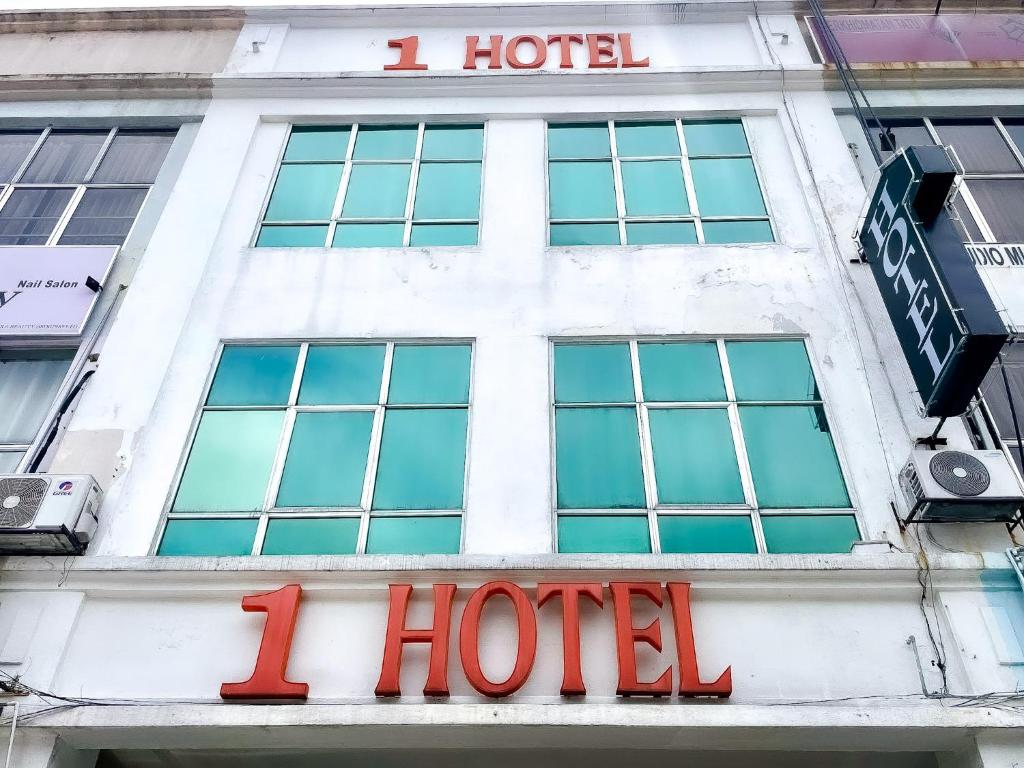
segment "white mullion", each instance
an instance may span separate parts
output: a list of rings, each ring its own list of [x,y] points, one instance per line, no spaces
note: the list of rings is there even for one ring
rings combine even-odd
[[[368,531],[377,471],[379,460],[386,406],[390,384],[391,370],[393,360],[394,342],[386,343],[381,384],[371,432],[371,437],[367,460],[367,465],[361,500],[362,513],[356,553],[364,553],[368,537]]]
[[[308,346],[305,342],[300,345],[283,421],[282,430],[272,466],[263,506],[262,515],[266,516],[267,511],[275,508],[277,497],[282,479],[284,467],[294,428],[297,412],[295,406],[304,369]]]
[[[403,246],[408,246],[411,241],[411,234],[414,204],[418,183],[419,170],[421,162],[422,151],[425,129],[425,123],[419,122],[417,128],[417,138],[413,161],[410,172],[409,187],[407,191],[403,237]]]
[[[988,243],[994,243],[999,242],[990,226],[979,205],[968,187],[969,180],[965,178],[958,188],[959,195],[961,199],[967,207],[974,220],[976,225],[979,230],[984,241]]]
[[[629,347],[634,393],[635,408],[641,457],[641,463],[652,553],[660,553],[660,539],[658,535],[655,508],[657,504],[657,491],[653,467],[653,455],[647,410],[643,402],[643,390],[639,363],[638,342],[633,338],[629,343]]]
[[[346,196],[352,171],[354,152],[358,131],[358,124],[352,124],[350,128],[349,141],[346,152],[342,174],[340,179],[338,191],[332,208],[331,219],[328,224],[326,247],[332,247],[335,234],[341,216],[343,204]]]
[[[676,126],[681,155],[680,159],[690,214],[693,219],[698,243],[702,245],[705,241],[702,223],[699,212],[686,143],[682,120],[675,119]]]
[[[1014,141],[1005,127],[1000,117],[993,117],[993,121],[998,131],[1006,142],[1012,154],[1019,164],[1024,168],[1024,154]]]
[[[269,524],[269,516],[265,510],[258,519],[257,529],[255,535],[253,545],[250,554],[252,556],[260,555],[262,551],[265,541]]]
[[[109,131],[107,136],[99,149],[95,158],[83,177],[83,183],[87,184],[91,181],[114,139],[118,130],[116,126]]]
[[[0,208],[0,212],[2,210],[13,193],[16,187],[12,184],[5,185],[0,185]]]
[[[307,359],[309,346],[309,342],[304,342],[300,345],[292,380],[289,392],[288,405],[293,406],[297,405],[299,391],[304,373],[305,364]]]
[[[49,246],[56,245],[63,234],[74,213],[79,205],[87,189],[86,185],[79,185],[75,189],[69,201],[60,217],[58,219],[53,230],[47,240],[45,245]]]
[[[614,121],[609,120],[608,125],[613,171],[613,179],[615,188],[617,219],[620,241],[620,245],[627,244],[625,221],[625,210],[624,189],[622,178],[620,160],[618,156],[617,143],[614,125]]]
[[[21,164],[12,175],[11,184],[18,183],[32,162],[38,154],[43,144],[52,132],[52,126],[46,126],[41,132],[35,143]]]

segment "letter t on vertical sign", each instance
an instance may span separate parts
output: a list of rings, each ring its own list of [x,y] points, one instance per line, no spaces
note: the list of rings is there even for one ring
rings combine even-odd
[[[561,594],[563,609],[563,678],[560,692],[561,696],[586,695],[586,690],[582,675],[579,604],[581,595],[587,597],[599,607],[603,607],[603,594],[602,585],[598,583],[542,583],[537,586],[538,607],[543,606],[550,598]]]
[[[301,589],[300,585],[288,585],[274,592],[242,597],[242,610],[248,612],[266,612],[267,618],[254,670],[250,678],[246,682],[221,684],[220,694],[223,699],[305,699],[308,694],[308,684],[290,682],[285,679],[291,643],[297,618]]]
[[[389,588],[390,599],[384,651],[380,676],[374,694],[379,697],[401,696],[400,673],[403,647],[405,643],[430,643],[428,674],[423,693],[427,696],[448,696],[447,669],[452,606],[457,586],[453,584],[433,584],[434,598],[434,615],[432,628],[426,629],[407,629],[405,626],[409,602],[413,588],[408,584],[391,584]]]
[[[617,695],[623,696],[640,695],[660,696],[672,694],[672,669],[670,665],[654,682],[642,682],[637,679],[637,662],[635,648],[636,643],[643,642],[653,647],[659,653],[662,649],[660,619],[656,618],[645,628],[636,628],[633,623],[631,600],[633,595],[646,597],[658,606],[662,606],[662,588],[659,582],[611,582],[609,586],[613,601],[619,672]]]
[[[680,676],[679,695],[684,697],[703,696],[726,698],[732,694],[731,665],[713,683],[700,683],[693,631],[690,604],[690,583],[668,583],[667,587],[673,614]]]

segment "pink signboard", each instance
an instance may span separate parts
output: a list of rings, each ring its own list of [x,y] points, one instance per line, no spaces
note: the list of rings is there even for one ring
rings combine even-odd
[[[1024,14],[951,14],[937,15],[838,15],[825,17],[827,22],[850,64],[886,63],[1024,60]],[[807,18],[808,24],[823,61],[834,64],[834,56],[816,19]]]
[[[98,294],[85,284],[91,276],[99,285],[104,282],[118,250],[118,246],[0,246],[0,338],[14,336],[75,336],[81,334]]]

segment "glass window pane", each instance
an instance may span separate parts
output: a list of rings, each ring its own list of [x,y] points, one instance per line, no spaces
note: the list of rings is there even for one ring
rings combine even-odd
[[[15,173],[25,160],[40,135],[40,131],[6,131],[0,133],[0,182],[8,182],[12,180]]]
[[[422,163],[419,170],[414,209],[414,219],[477,219],[479,215],[481,163]]]
[[[233,405],[269,405],[286,404],[289,398],[299,347],[297,346],[228,345],[224,347],[206,404],[213,406]]]
[[[209,520],[187,519],[170,519],[167,523],[157,554],[161,556],[246,556],[251,554],[254,539],[258,523],[257,519],[219,519]]]
[[[360,503],[374,415],[371,411],[359,412],[303,412],[296,415],[292,434],[277,499],[277,507],[358,507]]]
[[[5,473],[14,473],[25,454],[25,451],[2,451],[0,454],[0,472]]]
[[[892,150],[914,146],[931,146],[935,143],[922,120],[910,120],[908,121],[885,121],[884,125],[892,134],[892,138],[882,139],[883,130],[873,123],[871,130],[872,139],[882,152],[884,159],[892,154]]]
[[[853,544],[860,539],[854,516],[766,515],[761,517],[768,553],[849,553]]]
[[[0,213],[0,245],[44,245],[70,201],[73,193],[71,189],[29,189],[14,189]]]
[[[554,348],[555,401],[559,403],[613,402],[635,402],[629,347],[626,343],[606,343],[602,344],[556,344]]]
[[[410,245],[414,247],[445,246],[457,246],[478,245],[478,225],[474,224],[414,224],[411,232]]]
[[[550,224],[550,244],[554,246],[577,245],[620,245],[619,229],[617,224],[612,223],[608,224]]]
[[[559,515],[558,520],[558,552],[563,553],[647,553],[651,551],[649,523],[646,516],[577,515]]]
[[[616,143],[618,157],[680,156],[680,150],[675,121],[668,122],[619,122],[615,123]]]
[[[75,209],[59,241],[59,245],[123,245],[147,194],[147,189],[115,189],[88,189]]]
[[[698,242],[695,225],[690,222],[652,222],[636,223],[626,222],[627,243],[631,245],[658,244],[694,244]]]
[[[756,554],[757,548],[750,518],[746,516],[732,515],[659,515],[658,520],[661,548],[663,553],[733,553]]]
[[[370,554],[458,554],[460,550],[461,528],[461,518],[456,516],[404,517],[375,517],[370,520],[366,552]]]
[[[388,398],[388,404],[451,404],[468,403],[470,378],[471,345],[429,345],[395,344]]]
[[[717,346],[714,342],[670,342],[666,343],[639,343],[638,348],[644,399],[650,401],[694,402],[699,401],[723,401],[727,399]]]
[[[983,242],[985,239],[981,232],[974,216],[968,207],[959,191],[955,195],[951,203],[953,211],[959,219],[962,227],[961,233],[964,238],[964,242]]]
[[[616,216],[615,192],[612,166],[611,162],[561,162],[549,163],[550,219],[599,218],[612,218]]]
[[[556,408],[556,462],[558,507],[562,509],[581,508],[641,508],[646,506],[636,414],[633,408],[609,407],[566,408]]]
[[[262,226],[256,243],[256,247],[324,247],[328,229],[327,225],[319,225],[315,226]]]
[[[0,352],[0,443],[32,443],[70,367],[74,352],[70,350],[57,350],[50,352]]]
[[[208,411],[203,413],[174,503],[174,510],[187,512],[258,511],[263,509],[267,486],[283,423],[284,411]]]
[[[548,144],[548,157],[552,159],[559,158],[610,158],[611,154],[608,127],[606,123],[594,124],[549,124],[547,136]]]
[[[742,406],[739,412],[758,505],[763,508],[849,507],[850,503],[825,414],[822,406]]]
[[[421,156],[423,160],[475,160],[482,159],[484,126],[446,125],[427,125],[425,129]]]
[[[683,125],[688,154],[691,158],[726,155],[747,155],[749,150],[741,121],[686,121]]]
[[[704,241],[708,244],[749,243],[766,243],[774,241],[771,225],[768,221],[705,221],[703,223]]]
[[[385,345],[319,345],[313,344],[309,346],[297,403],[305,405],[348,404],[364,404],[377,403],[379,399],[385,351]]]
[[[405,164],[390,164],[388,165],[358,165],[353,167],[343,207],[343,218],[373,218],[404,217],[411,165]]]
[[[987,118],[980,120],[932,121],[942,143],[952,145],[967,173],[1019,173],[1022,169],[992,120]]]
[[[732,158],[728,159],[701,159],[691,160],[691,169],[701,216],[765,215],[766,211],[752,160],[748,158]]]
[[[110,131],[52,131],[43,143],[40,149],[26,170],[20,181],[24,183],[82,183]]]
[[[636,216],[682,215],[689,213],[681,164],[674,160],[664,161],[628,161],[621,164],[622,181],[627,215]]]
[[[385,416],[373,503],[373,509],[395,510],[406,509],[462,509],[468,415],[466,408],[446,409],[388,409]]]
[[[295,519],[273,518],[269,520],[261,554],[266,555],[334,555],[355,554],[357,547],[360,520],[357,516],[344,518],[303,518]]]
[[[981,391],[990,410],[997,429],[1004,440],[1016,440],[1016,432],[1000,365],[997,363],[992,366],[981,387]],[[1022,434],[1024,434],[1024,353],[1024,346],[1010,344],[1003,348],[1003,364],[1010,390],[1012,394],[1017,417]]]
[[[776,341],[731,341],[725,344],[737,400],[786,401],[821,400],[807,355],[805,344],[798,340],[780,340]]]
[[[355,159],[370,160],[412,159],[415,154],[418,130],[416,126],[361,126],[358,130],[354,155]]]
[[[1019,151],[1024,152],[1024,120],[1020,119],[1011,119],[1003,118],[1002,121],[1004,128]],[[2,137],[0,137],[0,142],[2,142]]]
[[[343,164],[309,164],[307,165],[282,165],[265,216],[265,221],[305,221],[330,219],[337,194],[343,169]]]
[[[294,126],[292,130],[284,156],[284,162],[307,161],[345,161],[351,130],[350,126]]]
[[[1017,243],[1024,241],[1024,179],[989,179],[987,180],[971,180],[965,184],[973,195],[997,242]]]
[[[648,415],[650,426],[659,504],[743,504],[744,498],[728,414],[724,408],[695,408],[691,409],[649,409]]]
[[[155,180],[175,136],[176,131],[118,131],[103,158],[92,180],[95,183],[151,183]]]
[[[404,223],[370,223],[366,224],[339,224],[336,228],[332,247],[346,247],[350,248],[367,247],[402,247],[403,243],[405,227]]]

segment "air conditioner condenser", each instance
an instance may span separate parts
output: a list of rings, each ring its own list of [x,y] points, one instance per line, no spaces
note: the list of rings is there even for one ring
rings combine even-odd
[[[101,491],[94,478],[87,475],[18,474],[14,475],[0,475],[0,555],[47,555],[82,554],[96,530]]]
[[[907,502],[909,513],[904,522],[1019,522],[1024,499],[1024,493],[1009,460],[1001,450],[941,451],[915,450],[899,474],[899,483]]]

